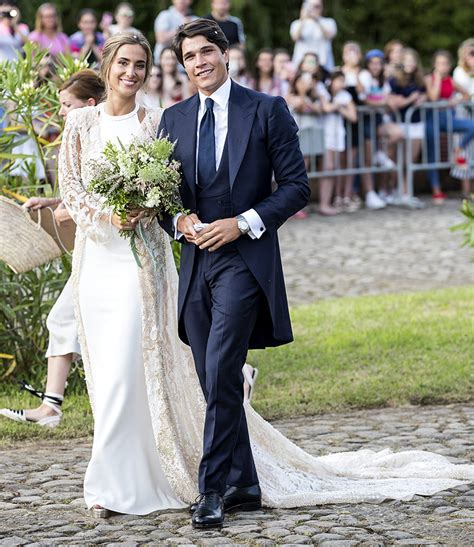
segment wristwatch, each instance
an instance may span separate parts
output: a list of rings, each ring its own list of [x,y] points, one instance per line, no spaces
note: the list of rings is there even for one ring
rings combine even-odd
[[[250,230],[250,227],[247,221],[243,215],[237,215],[236,218],[238,227],[241,233],[244,235],[248,234]]]

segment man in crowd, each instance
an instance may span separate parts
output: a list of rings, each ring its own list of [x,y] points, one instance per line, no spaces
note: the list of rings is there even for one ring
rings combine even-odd
[[[228,41],[230,46],[237,44],[245,47],[245,37],[243,25],[240,19],[234,16],[230,15],[231,5],[231,0],[212,0],[211,9],[211,13],[203,17],[207,19],[214,20],[220,27],[224,33]]]
[[[159,64],[160,55],[162,50],[166,47],[170,47],[176,30],[180,26],[196,18],[192,15],[191,8],[192,0],[172,0],[172,5],[167,9],[160,12],[155,20],[154,27],[156,44],[154,51],[154,56],[155,64]]]

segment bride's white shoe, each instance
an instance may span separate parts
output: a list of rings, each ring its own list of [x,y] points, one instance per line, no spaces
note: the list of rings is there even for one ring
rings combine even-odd
[[[103,507],[99,505],[95,505],[90,508],[91,515],[95,518],[97,518],[106,519],[110,517],[112,513],[110,510]]]
[[[31,394],[41,399],[43,404],[53,410],[54,414],[46,416],[37,420],[35,419],[27,418],[25,410],[4,409],[0,409],[0,415],[1,415],[14,421],[39,425],[44,427],[53,428],[58,426],[62,417],[62,412],[60,407],[64,399],[64,396],[60,394],[49,392],[44,393],[34,389],[32,386],[23,381],[22,384],[22,388]]]
[[[51,416],[47,416],[38,420],[31,420],[27,419],[26,415],[24,410],[0,409],[0,415],[1,415],[14,421],[32,424],[50,428],[54,428],[58,426],[60,422],[62,417],[62,413],[58,407],[53,410],[57,413]]]

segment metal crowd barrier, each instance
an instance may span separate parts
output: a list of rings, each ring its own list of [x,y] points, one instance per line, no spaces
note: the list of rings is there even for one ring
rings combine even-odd
[[[422,142],[421,158],[412,162],[412,150],[413,144],[412,139],[407,138],[405,142],[406,150],[406,165],[408,194],[413,195],[413,182],[415,173],[419,171],[448,169],[453,166],[451,159],[455,137],[463,133],[455,133],[453,126],[453,119],[463,108],[463,119],[474,121],[474,100],[452,103],[448,101],[425,102],[418,106],[413,106],[408,109],[405,116],[405,124],[412,123],[415,114],[419,113],[420,121],[424,123],[425,129],[425,137]],[[440,117],[442,112],[446,112],[446,129],[441,128]],[[431,139],[433,146],[430,154],[429,145]],[[430,139],[427,132],[431,132]],[[445,134],[445,139],[441,138]]]
[[[351,122],[345,121],[346,137],[346,150],[336,154],[336,169],[326,170],[317,166],[317,157],[322,155],[320,150],[324,149],[324,144],[320,142],[323,135],[322,129],[323,124],[321,116],[320,121],[315,118],[315,126],[300,129],[299,134],[300,145],[304,156],[308,158],[308,178],[318,178],[360,175],[367,173],[372,174],[397,172],[397,183],[400,193],[402,192],[403,174],[403,141],[396,143],[396,156],[394,167],[390,168],[374,164],[374,156],[377,150],[384,150],[387,154],[387,145],[377,134],[377,117],[386,115],[388,111],[385,107],[357,106],[357,123],[354,130]],[[391,113],[392,123],[402,123],[399,112]],[[353,132],[355,130],[358,143],[354,158],[353,145],[355,140]],[[370,143],[371,158],[366,157],[366,143]]]

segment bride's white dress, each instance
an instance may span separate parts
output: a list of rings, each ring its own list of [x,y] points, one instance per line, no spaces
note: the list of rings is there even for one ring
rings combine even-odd
[[[101,199],[85,191],[91,176],[88,160],[99,157],[106,138],[132,136],[148,139],[155,138],[160,112],[148,112],[140,124],[135,111],[125,120],[108,117],[100,106],[74,110],[68,115],[59,162],[59,180],[64,201],[78,226],[72,277],[79,334],[87,381],[95,422],[92,457],[85,477],[85,497],[87,505],[99,504],[118,512],[140,514],[167,508],[176,508],[193,501],[197,493],[197,477],[201,451],[205,405],[190,352],[178,339],[176,311],[177,275],[168,237],[155,222],[147,228],[149,242],[159,263],[156,269],[147,252],[140,247],[143,268],[137,268],[127,241],[119,237],[109,220],[110,212],[101,208]],[[266,506],[292,507],[325,503],[343,503],[411,498],[415,494],[429,495],[474,479],[474,465],[457,465],[436,454],[420,451],[392,452],[388,449],[378,453],[367,450],[316,457],[309,455],[278,432],[249,406],[245,405],[255,461]]]

